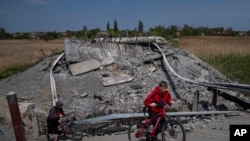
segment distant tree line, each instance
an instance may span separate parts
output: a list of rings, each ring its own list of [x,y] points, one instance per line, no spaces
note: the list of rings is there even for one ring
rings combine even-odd
[[[139,19],[138,26],[133,29],[119,29],[118,23],[116,19],[113,22],[113,27],[111,27],[110,23],[108,20],[106,27],[106,32],[108,32],[111,37],[123,37],[146,36],[161,36],[167,39],[177,38],[187,36],[250,36],[250,30],[245,32],[238,31],[234,31],[232,27],[225,29],[222,27],[215,27],[213,28],[205,27],[199,26],[201,27],[193,27],[186,24],[182,27],[177,26],[175,25],[171,25],[167,27],[160,25],[154,27],[150,27],[149,30],[144,32],[144,26],[143,22]],[[0,39],[38,39],[49,40],[58,39],[66,37],[85,38],[94,38],[98,32],[102,32],[100,28],[96,28],[88,30],[87,26],[85,24],[82,29],[83,30],[75,31],[66,30],[66,32],[55,32],[57,31],[49,32],[43,32],[21,33],[7,33],[4,28],[0,28]]]

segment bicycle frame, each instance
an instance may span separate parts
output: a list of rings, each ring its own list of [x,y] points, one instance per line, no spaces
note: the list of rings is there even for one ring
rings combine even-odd
[[[152,140],[157,139],[156,134],[157,130],[161,132],[161,137],[159,138],[163,141],[166,141],[166,139],[182,141],[184,141],[186,140],[186,136],[184,127],[183,126],[178,120],[172,119],[166,115],[165,111],[163,111],[157,114],[155,114],[149,118],[146,115],[144,110],[143,109],[145,119],[142,121],[132,121],[129,127],[128,131],[128,135],[129,141],[135,141],[139,139],[149,140],[154,139]],[[152,122],[155,122],[155,124],[153,128],[150,127]],[[164,124],[163,122],[164,119]],[[157,121],[156,119],[157,117]]]
[[[65,137],[66,135],[66,133],[68,129],[68,125],[71,124],[69,123],[73,121],[69,120],[69,115],[74,112],[69,112],[71,113],[66,114],[67,120],[66,118],[66,122],[62,123],[60,122],[59,127],[62,129],[60,130],[61,134],[63,133]],[[59,120],[61,121],[61,119]]]
[[[164,111],[159,113],[158,114],[151,118],[147,118],[143,124],[135,134],[135,135],[137,138],[141,136],[143,136],[141,132],[140,131],[146,128],[154,119],[158,118],[156,124],[153,128],[149,133],[150,133],[150,136],[155,136],[155,134],[157,130],[160,125],[161,122],[165,115],[165,112]]]
[[[166,114],[163,114],[162,112],[152,118],[151,121],[156,118],[158,118],[157,122],[156,123],[156,124],[151,132],[150,131],[151,136],[155,136],[155,134],[157,130],[160,125],[161,122],[165,115]]]

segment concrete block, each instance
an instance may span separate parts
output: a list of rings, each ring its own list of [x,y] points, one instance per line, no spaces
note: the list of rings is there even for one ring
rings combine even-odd
[[[148,68],[148,69],[150,72],[154,72],[156,69],[156,67],[152,65],[151,64]]]
[[[102,62],[101,63],[102,66],[106,66],[114,63],[116,61],[112,58],[114,57],[104,57]]]
[[[64,51],[67,64],[68,63],[77,62],[81,62],[82,60],[81,55],[79,53],[79,49],[81,42],[78,40],[74,40],[66,38],[65,40],[64,38]]]
[[[100,66],[101,66],[99,61],[95,59],[89,59],[89,60],[82,62],[70,65],[69,68],[73,76],[74,75],[78,75],[84,73],[100,68]]]
[[[22,118],[25,118],[25,116],[33,116],[34,114],[35,104],[33,103],[24,103],[20,102],[19,105],[20,115],[21,113]]]
[[[133,77],[129,76],[116,76],[114,77],[106,77],[102,79],[102,82],[104,86],[108,86],[124,83],[129,82],[133,80]]]

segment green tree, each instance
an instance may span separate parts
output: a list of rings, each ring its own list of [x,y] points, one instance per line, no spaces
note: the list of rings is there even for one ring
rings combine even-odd
[[[175,25],[171,25],[169,31],[169,35],[173,37],[177,37],[178,29],[179,28]]]
[[[77,31],[76,33],[76,37],[79,38],[85,37],[84,36],[84,32],[80,31]]]
[[[118,28],[118,24],[116,20],[114,20],[114,32],[116,32],[117,33],[119,29]]]
[[[47,32],[43,34],[42,33],[42,37],[41,35],[40,38],[46,40],[46,41],[49,40],[53,40],[58,38],[58,33],[57,35],[56,31],[52,31],[54,32]],[[23,34],[23,36],[24,36],[24,35]]]
[[[139,32],[138,30],[139,33],[143,33],[143,21],[142,23],[139,19],[138,28]]]
[[[110,30],[110,26],[109,21],[108,21],[106,29],[108,32]]]
[[[192,29],[192,27],[187,25],[188,24],[185,24],[181,32],[181,35],[184,36],[192,36],[193,27]]]
[[[87,30],[88,30],[86,25],[84,25],[82,30],[83,32],[87,32]]]
[[[7,34],[4,28],[0,28],[0,39],[6,39],[7,35]]]
[[[167,30],[164,26],[158,25],[160,26],[155,26],[154,28],[150,28],[149,31],[149,35],[156,36],[161,36],[165,38],[167,38],[168,34],[167,35]]]
[[[232,27],[229,27],[229,29],[228,27],[226,31],[228,36],[234,36],[235,35]]]
[[[92,38],[96,36],[97,33],[101,31],[100,28],[96,28],[92,29],[87,32],[88,36],[88,37]]]
[[[84,25],[82,31],[82,36],[85,36],[87,39],[87,32],[88,30],[86,25]]]

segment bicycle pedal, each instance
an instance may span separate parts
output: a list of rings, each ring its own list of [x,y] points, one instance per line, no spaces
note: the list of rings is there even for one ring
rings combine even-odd
[[[63,140],[67,140],[69,138],[67,136],[63,136],[59,139]]]
[[[146,141],[151,141],[151,136],[148,134],[146,134]]]
[[[156,137],[152,137],[151,141],[162,141]]]

